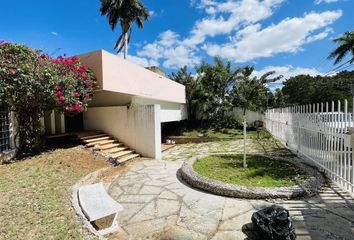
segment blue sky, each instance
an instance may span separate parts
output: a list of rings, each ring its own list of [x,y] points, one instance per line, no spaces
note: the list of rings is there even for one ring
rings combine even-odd
[[[167,72],[175,71],[179,67],[186,65],[191,68],[202,61],[211,62],[215,56],[221,56],[232,61],[235,66],[254,65],[259,75],[271,69],[288,77],[299,73],[318,74],[325,73],[333,68],[332,61],[326,60],[327,55],[335,46],[330,40],[353,28],[353,18],[354,0],[190,0],[142,0],[151,12],[151,17],[142,30],[134,27],[129,52],[129,59],[141,65],[158,65]],[[0,0],[1,11],[0,18],[0,39],[13,42],[24,43],[52,54],[65,54],[73,55],[98,49],[104,49],[115,54],[113,45],[120,32],[119,28],[113,33],[109,27],[105,18],[99,15],[99,0],[63,0],[59,1],[37,0],[10,1]]]

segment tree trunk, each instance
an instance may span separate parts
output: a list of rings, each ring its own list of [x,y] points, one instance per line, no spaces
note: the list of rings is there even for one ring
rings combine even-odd
[[[128,33],[125,33],[124,40],[124,59],[127,59],[128,51]]]
[[[245,112],[245,110],[244,108],[243,123],[244,139],[244,150],[243,165],[244,168],[247,168],[246,154],[246,150],[247,134],[247,124]]]

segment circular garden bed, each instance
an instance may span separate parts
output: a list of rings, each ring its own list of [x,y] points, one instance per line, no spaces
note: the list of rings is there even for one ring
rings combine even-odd
[[[290,159],[271,157],[263,155],[248,155],[247,158],[248,169],[243,168],[243,155],[233,155],[212,155],[197,159],[197,158],[185,161],[181,169],[181,175],[184,180],[192,186],[215,194],[233,197],[255,199],[282,198],[289,199],[310,196],[316,194],[321,186],[326,182],[321,173],[314,167],[308,165],[297,159]]]

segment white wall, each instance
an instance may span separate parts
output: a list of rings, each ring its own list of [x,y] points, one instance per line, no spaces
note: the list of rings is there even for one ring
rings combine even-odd
[[[146,105],[144,106],[131,106],[129,109],[125,106],[101,107],[94,107],[88,108],[87,112],[84,112],[84,126],[85,130],[101,130],[113,136],[123,143],[143,156],[159,159],[161,158],[161,126],[160,105]]]
[[[161,112],[161,122],[168,122],[179,121],[187,119],[187,111],[186,104],[157,100],[153,99],[134,96],[131,103],[133,106],[140,105],[149,105],[156,104],[160,105],[161,109],[160,114]]]
[[[246,110],[246,120],[248,125],[253,124],[256,120],[264,121],[264,114],[263,114],[260,112],[256,112],[248,110]],[[236,119],[241,122],[243,122],[243,110],[240,108],[234,108],[233,110],[233,114]]]

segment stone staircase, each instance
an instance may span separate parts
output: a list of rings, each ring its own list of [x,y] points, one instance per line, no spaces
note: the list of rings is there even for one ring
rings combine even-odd
[[[82,142],[86,148],[90,148],[94,151],[98,151],[102,153],[112,164],[117,165],[124,163],[135,158],[140,157],[140,154],[135,153],[135,151],[126,146],[107,134],[97,131],[92,132],[87,132],[84,134],[79,134],[78,137]]]

